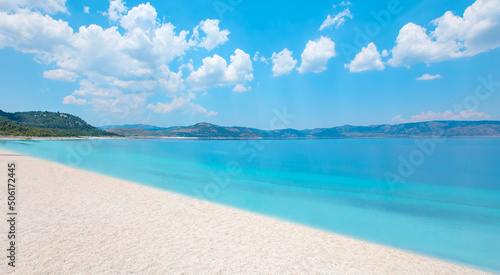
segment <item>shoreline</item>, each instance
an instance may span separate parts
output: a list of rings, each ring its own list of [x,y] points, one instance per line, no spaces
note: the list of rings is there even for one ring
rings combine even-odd
[[[5,168],[7,162],[13,161],[18,165],[19,193],[19,263],[16,273],[94,273],[98,272],[179,273],[345,273],[427,273],[487,274],[484,271],[336,234],[185,196],[40,159],[0,149],[0,166]],[[6,189],[0,197],[0,204],[6,204]],[[7,169],[0,172],[0,178],[6,182]],[[6,234],[2,234],[0,240],[3,246],[6,242]]]
[[[161,140],[165,139],[180,140],[334,140],[367,139],[418,139],[441,138],[449,139],[462,138],[483,138],[487,139],[492,138],[500,138],[500,136],[404,136],[382,137],[342,137],[334,138],[336,137],[314,138],[301,137],[293,138],[264,138],[260,137],[250,138],[215,137],[174,137],[156,136],[110,137],[28,137],[6,136],[0,136],[0,141],[29,141],[52,140],[62,141],[69,140],[135,140],[156,139]]]

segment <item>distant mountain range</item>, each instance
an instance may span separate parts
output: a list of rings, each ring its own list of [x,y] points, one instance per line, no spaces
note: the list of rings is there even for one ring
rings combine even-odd
[[[120,128],[121,129],[138,129],[150,131],[169,130],[173,130],[182,127],[160,127],[151,125],[139,124],[126,124],[124,125],[108,125],[99,127],[99,129],[104,130]]]
[[[220,126],[208,123],[200,123],[190,126],[161,127],[141,124],[111,125],[97,128],[90,125],[80,118],[74,115],[55,112],[42,112],[38,111],[9,113],[0,110],[0,135],[7,136],[71,137],[84,136],[114,136],[137,137],[184,137],[214,139],[258,139],[262,138],[275,139],[329,138],[380,138],[403,137],[426,137],[435,136],[458,137],[500,137],[500,121],[437,121],[410,123],[391,125],[354,126],[348,125],[329,128],[320,128],[303,130],[289,129],[266,130],[244,127],[230,127]]]
[[[116,134],[104,131],[90,125],[80,118],[74,115],[55,112],[43,112],[39,111],[23,112],[9,113],[0,110],[0,135],[7,136],[19,136],[56,137],[67,137],[90,136],[117,136]]]
[[[347,125],[329,128],[320,128],[304,130],[289,129],[269,130],[263,130],[254,128],[240,127],[228,127],[220,126],[208,123],[200,123],[190,126],[160,127],[142,124],[132,125],[115,125],[100,127],[102,129],[112,133],[128,137],[185,137],[219,139],[254,139],[263,138],[286,139],[311,138],[380,138],[403,137],[426,137],[435,136],[458,137],[500,137],[500,121],[431,121],[427,122],[408,123],[393,125],[388,124],[367,126],[355,126]]]

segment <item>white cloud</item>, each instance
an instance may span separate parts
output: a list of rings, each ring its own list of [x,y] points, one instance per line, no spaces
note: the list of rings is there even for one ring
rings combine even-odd
[[[491,116],[483,112],[479,112],[471,109],[472,110],[464,110],[458,113],[454,113],[450,111],[448,111],[441,113],[436,113],[429,111],[426,113],[422,112],[419,114],[413,116],[409,119],[405,119],[400,115],[395,116],[392,120],[393,122],[398,123],[421,122],[425,121],[448,120],[465,121],[486,120],[491,118]]]
[[[159,102],[156,104],[150,104],[146,107],[152,110],[156,113],[180,113],[193,112],[193,114],[198,114],[196,113],[202,114],[206,116],[214,116],[218,114],[217,112],[209,111],[201,106],[197,104],[190,102],[191,98],[187,97],[187,98],[179,97],[174,99],[169,103],[165,103]]]
[[[405,119],[403,118],[401,114],[396,115],[393,119],[392,117],[392,122],[395,123],[400,123],[404,122]]]
[[[91,9],[87,6],[85,6],[83,7],[83,11],[85,14],[89,14],[90,10]]]
[[[93,77],[93,80],[85,79],[80,80],[80,86],[79,90],[76,90],[72,93],[75,95],[96,98],[94,97],[105,98],[112,98],[120,96],[122,94],[119,88],[113,85],[113,81],[105,78],[106,77]]]
[[[419,76],[416,80],[431,80],[441,78],[442,76],[438,74],[439,75],[432,75],[425,73],[427,74],[423,74],[420,78]]]
[[[71,27],[69,27],[68,23],[61,20],[54,20],[48,15],[42,15],[38,13],[25,13],[11,14],[0,11],[0,49],[4,47],[11,47],[18,51],[25,53],[34,53],[41,54],[57,52],[61,46],[69,46],[73,31]]]
[[[128,13],[120,18],[120,22],[121,26],[127,30],[133,30],[137,28],[146,31],[155,29],[156,25],[157,15],[156,9],[148,3],[139,5],[135,7],[128,11]]]
[[[178,95],[181,92],[186,90],[186,88],[184,84],[184,79],[182,78],[183,74],[181,69],[181,67],[177,73],[173,72],[171,72],[167,66],[163,64],[163,65],[160,66],[160,70],[162,71],[163,77],[159,78],[159,84],[163,86],[167,91],[171,92],[172,96]]]
[[[62,69],[55,69],[57,70],[44,71],[43,73],[43,77],[49,79],[62,81],[73,82],[79,77],[76,73],[72,72]]]
[[[81,76],[80,87],[71,94],[76,98],[80,97],[93,106],[95,111],[113,115],[133,114],[138,117],[144,111],[149,96],[156,93],[171,98],[186,97],[190,90],[204,87],[231,87],[236,91],[251,90],[247,83],[253,80],[253,69],[249,56],[240,50],[235,51],[235,55],[231,56],[231,63],[224,68],[224,77],[214,81],[214,85],[208,85],[209,80],[201,78],[197,79],[193,76],[192,86],[185,84],[185,77],[193,72],[192,60],[187,63],[182,60],[188,51],[201,47],[212,49],[228,40],[229,31],[219,29],[219,20],[205,20],[193,28],[192,36],[188,30],[177,30],[172,23],[160,21],[157,17],[157,12],[151,4],[141,4],[128,10],[123,1],[112,0],[106,13],[112,26],[106,28],[93,24],[74,30],[64,20],[55,20],[50,16],[24,9],[18,13],[0,11],[0,48],[9,47],[21,52],[35,54],[36,62],[55,68],[44,73],[44,77],[64,81],[72,81]],[[191,102],[194,109],[202,112],[203,107]],[[183,64],[176,68],[171,68],[173,60]],[[0,7],[5,4],[0,0]],[[125,112],[121,106],[125,104]]]
[[[343,25],[346,19],[347,18],[348,18],[352,19],[353,17],[350,11],[349,7],[346,8],[346,9],[332,17],[333,16],[329,15],[327,17],[322,24],[319,29],[319,31],[321,31],[326,28],[330,28],[334,25],[336,29]],[[342,2],[341,5],[344,4],[344,6],[347,5],[345,2]]]
[[[80,27],[79,32],[73,35],[71,47],[64,48],[63,53],[54,53],[54,58],[58,66],[67,70],[88,76],[98,74],[105,76],[119,77],[125,80],[130,78],[145,77],[153,74],[155,69],[153,60],[158,59],[165,58],[165,55],[159,55],[155,56],[151,54],[153,44],[150,37],[146,36],[142,30],[138,30],[131,34],[127,34],[123,36],[119,33],[116,27],[111,27],[107,29],[103,29],[99,26],[95,25],[91,25],[87,27]]]
[[[129,91],[135,92],[139,92],[150,91],[157,87],[158,83],[157,81],[153,80],[146,80],[138,81],[130,80],[126,81],[109,77],[110,78],[107,78],[110,84],[116,87],[128,90]]]
[[[28,13],[10,14],[0,11],[0,48],[11,47],[21,52],[38,54],[37,58],[46,63],[54,63],[60,68],[80,74],[87,75],[97,73],[106,76],[113,76],[122,78],[141,77],[147,76],[154,77],[156,72],[160,72],[159,67],[163,64],[169,64],[173,59],[183,56],[187,50],[200,46],[187,38],[189,31],[182,30],[176,34],[174,24],[168,23],[157,24],[156,11],[150,4],[143,4],[133,8],[120,19],[126,29],[125,33],[121,34],[116,26],[105,29],[97,25],[81,26],[77,33],[65,22],[61,20],[54,20],[50,16],[37,13]],[[207,43],[212,45],[212,38],[204,41],[203,47]],[[110,7],[115,3],[121,2],[111,1]]]
[[[392,66],[409,66],[413,64],[422,62],[429,63],[467,56],[473,56],[496,48],[500,46],[500,8],[500,0],[478,0],[469,6],[465,11],[462,17],[454,15],[450,10],[442,16],[430,22],[437,28],[429,32],[424,28],[413,23],[409,23],[401,29],[397,38],[395,47],[391,50],[392,58],[387,62]]]
[[[157,60],[150,60],[150,62],[157,62],[160,64],[167,64],[171,62],[174,58],[179,57],[184,55],[188,49],[192,48],[194,45],[187,40],[187,36],[189,32],[184,30],[180,31],[177,36],[175,32],[175,27],[170,23],[163,23],[160,27],[155,30],[154,37],[150,40],[145,42],[146,48],[150,42],[152,45],[152,55]],[[137,55],[141,57],[141,47],[138,48]]]
[[[179,69],[184,69],[184,68],[188,69],[191,73],[194,69],[194,66],[192,64],[193,60],[191,59],[189,63],[183,64],[180,66],[179,65]]]
[[[326,37],[320,36],[322,37],[314,41],[309,40],[301,56],[302,61],[301,66],[297,69],[300,73],[311,72],[318,73],[323,71],[327,69],[326,66],[328,60],[336,55],[335,48],[335,43],[330,40],[331,39]]]
[[[141,118],[144,110],[147,98],[147,94],[121,94],[114,98],[92,98],[89,103],[94,106],[94,110],[99,113],[105,116],[122,118],[131,118],[136,119]]]
[[[253,61],[258,62],[256,61],[265,62],[267,65],[267,59],[257,51],[254,55],[253,59],[252,57]]]
[[[289,72],[295,68],[297,62],[298,61],[293,59],[292,55],[292,51],[290,51],[286,48],[277,54],[274,52],[271,58],[273,65],[272,72],[273,70],[273,76],[278,76],[289,73]]]
[[[464,11],[463,17],[453,15],[450,11],[446,12],[443,16],[432,21],[431,23],[437,26],[435,30],[431,35],[438,40],[454,40],[462,42],[465,49],[464,55],[471,56],[496,48],[500,46],[500,38],[497,33],[500,33],[500,0],[478,0]]]
[[[147,107],[157,113],[168,113],[172,112],[177,111],[186,106],[189,101],[189,99],[181,98],[175,98],[169,103],[165,103],[159,102],[155,105],[150,103]]]
[[[74,97],[76,96],[70,95],[65,97],[64,96],[62,103],[65,104],[70,104],[83,105],[87,103],[88,102],[84,99],[78,99]]]
[[[253,59],[252,57],[253,61],[257,62],[259,59],[260,55],[261,54],[257,51],[254,55]]]
[[[234,92],[246,92],[251,90],[251,87],[250,86],[246,87],[245,86],[241,84],[237,84],[233,89]]]
[[[53,14],[60,12],[67,13],[66,0],[0,0],[0,10],[11,12],[19,12],[25,9],[35,11],[39,11],[44,13]]]
[[[186,79],[187,83],[191,85],[194,90],[201,90],[213,87],[226,87],[240,84],[242,85],[253,80],[253,75],[252,73],[253,69],[250,55],[237,48],[234,54],[230,58],[230,64],[228,65],[225,59],[216,54],[212,57],[207,57],[203,59],[203,65],[199,68],[191,73],[189,77]]]
[[[374,70],[384,70],[385,66],[381,59],[381,56],[377,49],[375,44],[372,41],[367,47],[363,47],[360,53],[357,54],[350,64],[343,65],[351,71],[349,72],[358,72]]]
[[[207,49],[207,50],[211,50],[220,45],[228,41],[228,37],[227,36],[231,33],[226,29],[221,31],[219,25],[219,20],[206,19],[206,20],[200,22],[199,27],[206,35],[201,41],[198,45],[198,47],[203,47]],[[198,28],[197,26],[194,32],[195,34]]]
[[[425,28],[412,23],[407,23],[400,31],[396,41],[396,46],[391,50],[392,58],[387,62],[392,66],[409,66],[416,63],[423,62],[437,62],[461,56],[460,45],[457,41],[435,41],[428,36]]]
[[[102,13],[108,16],[110,21],[119,21],[122,16],[126,13],[128,9],[127,8],[124,1],[120,0],[110,0],[110,4],[108,9],[106,13]]]
[[[213,111],[209,111],[205,108],[201,106],[198,104],[190,103],[190,106],[193,113],[195,114],[199,113],[204,115],[208,117],[210,116],[214,116],[218,115],[218,112]]]

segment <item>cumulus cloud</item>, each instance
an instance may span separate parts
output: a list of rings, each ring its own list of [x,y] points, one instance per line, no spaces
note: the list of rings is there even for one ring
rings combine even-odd
[[[78,98],[80,99],[75,98],[75,96],[71,95],[64,97],[62,103],[64,104],[68,104],[83,105],[87,103],[88,102],[84,99]]]
[[[393,119],[392,117],[392,122],[395,123],[403,123],[405,119],[403,118],[401,114],[396,115]]]
[[[385,66],[381,59],[381,56],[374,43],[372,41],[367,47],[363,47],[360,53],[357,54],[350,64],[343,65],[351,71],[349,72],[358,72],[374,70],[384,70]]]
[[[157,15],[156,9],[149,3],[144,4],[140,4],[128,11],[128,13],[124,15],[120,18],[120,22],[121,26],[127,30],[133,30],[137,28],[146,31],[155,29],[156,25]]]
[[[0,9],[9,12],[18,12],[24,10],[29,10],[42,12],[44,13],[53,14],[61,12],[63,13],[67,13],[66,0],[0,0]]]
[[[172,23],[159,20],[154,7],[148,3],[128,9],[122,0],[111,0],[106,14],[113,26],[106,28],[93,24],[74,30],[64,20],[55,20],[49,15],[42,15],[40,9],[32,5],[30,10],[26,10],[27,5],[9,5],[17,9],[23,8],[21,13],[4,9],[7,4],[0,2],[0,24],[0,48],[9,47],[21,52],[35,54],[36,62],[56,67],[44,73],[44,77],[62,81],[72,81],[81,76],[80,87],[71,94],[76,98],[80,97],[93,106],[95,111],[111,114],[138,114],[146,108],[148,96],[155,93],[163,94],[168,98],[185,97],[193,87],[185,85],[185,76],[190,74],[193,69],[192,62],[183,64],[176,69],[171,67],[173,61],[181,61],[188,51],[201,47],[210,50],[228,41],[229,31],[220,29],[218,20],[204,20],[194,27],[192,33],[188,30],[177,30]],[[239,51],[225,70],[225,77],[216,86],[231,86],[241,84],[247,90],[251,89],[245,82],[253,80],[251,63]],[[201,84],[194,81],[194,88],[199,88]],[[242,91],[242,87],[233,87],[237,91]],[[70,96],[65,102],[74,102]],[[65,3],[65,1],[52,1],[56,3]]]
[[[288,74],[289,72],[295,68],[297,62],[298,61],[293,59],[292,55],[292,51],[290,51],[286,48],[281,51],[282,52],[276,53],[274,52],[271,58],[273,65],[272,72],[273,70],[273,76],[279,76],[284,74]]]
[[[177,95],[186,90],[186,88],[184,84],[184,79],[182,78],[183,74],[182,70],[180,67],[178,72],[173,72],[164,64],[160,66],[162,77],[159,78],[158,83],[168,91],[171,96],[173,96]]]
[[[63,46],[69,47],[72,37],[73,29],[69,27],[68,23],[61,20],[54,20],[48,15],[42,15],[38,13],[32,12],[12,14],[0,11],[0,49],[6,47],[11,47],[18,51],[25,53],[34,53],[38,54],[55,53]]]
[[[483,112],[479,112],[471,109],[472,110],[464,110],[458,113],[453,113],[455,112],[448,111],[441,113],[436,113],[429,111],[426,113],[422,112],[419,114],[413,116],[409,119],[403,118],[401,114],[396,116],[391,120],[395,123],[423,122],[424,121],[448,120],[465,121],[486,120],[491,118],[491,116]]]
[[[108,16],[110,21],[119,21],[122,16],[123,15],[127,12],[128,8],[125,6],[125,2],[121,0],[111,0],[110,3],[108,10],[104,13],[103,14]]]
[[[336,29],[343,25],[346,20],[346,18],[348,18],[352,19],[353,17],[350,11],[349,7],[347,7],[341,12],[333,16],[333,17],[329,14],[322,24],[319,29],[319,31],[321,31],[326,28],[330,28],[334,25]],[[350,5],[350,2],[348,5],[346,2],[342,2],[341,5],[346,6]]]
[[[244,85],[240,84],[239,84],[237,85],[233,88],[234,93],[235,92],[246,92],[251,90],[251,87],[250,86],[246,87]]]
[[[211,50],[224,43],[228,41],[228,37],[227,36],[231,33],[226,29],[221,31],[219,25],[219,20],[215,20],[207,19],[208,20],[201,21],[199,25],[194,31],[196,35],[199,28],[207,35],[199,42],[198,46],[206,48],[207,50]]]
[[[104,115],[112,117],[127,118],[141,118],[145,104],[147,99],[147,95],[143,94],[122,94],[114,98],[92,98],[89,103],[94,106],[95,111]]]
[[[104,77],[99,77],[95,76],[92,80],[90,79],[83,79],[79,81],[80,86],[79,89],[74,91],[73,94],[79,96],[90,97],[111,98],[120,96],[121,94],[119,87],[113,85],[114,80]]]
[[[470,6],[466,8],[462,17],[455,15],[450,11],[447,12],[442,16],[431,21],[431,25],[436,26],[434,30],[429,32],[426,28],[420,26],[413,23],[406,24],[400,31],[396,40],[396,44],[391,51],[393,57],[387,62],[392,66],[408,66],[422,62],[427,63],[438,62],[450,59],[476,55],[496,48],[500,46],[500,7],[500,0],[478,0]]]
[[[155,30],[153,40],[145,40],[146,46],[147,47],[148,42],[152,42],[152,46],[151,50],[152,57],[155,57],[157,62],[164,64],[170,63],[174,58],[182,56],[186,53],[187,50],[191,49],[194,45],[192,42],[187,40],[187,36],[190,32],[184,30],[179,32],[179,34],[176,34],[174,25],[170,23],[164,23]],[[140,57],[142,52],[137,51],[137,55]],[[141,40],[140,35],[137,40],[137,42]],[[136,31],[134,33],[141,33]]]
[[[267,59],[257,51],[254,55],[253,59],[252,57],[253,61],[257,62],[258,61],[267,63]]]
[[[234,53],[230,58],[230,64],[228,65],[225,59],[215,53],[212,57],[207,57],[203,59],[203,65],[199,68],[191,73],[185,81],[192,86],[194,90],[202,90],[214,87],[226,87],[240,84],[242,85],[253,80],[253,68],[250,55],[237,48]]]
[[[460,50],[461,45],[457,41],[449,40],[443,40],[437,41],[432,39],[427,33],[426,29],[413,23],[407,23],[400,31],[396,41],[396,46],[391,51],[392,57],[388,62],[389,65],[394,66],[409,66],[417,63],[424,62],[428,63],[437,62],[462,56],[462,52]]]
[[[91,9],[87,6],[85,6],[83,7],[83,11],[85,14],[89,14],[90,10]]]
[[[309,40],[301,56],[301,66],[297,69],[300,73],[311,72],[318,73],[323,71],[327,69],[326,65],[329,59],[336,56],[335,47],[335,43],[330,40],[332,39],[322,36],[315,41]]]
[[[73,72],[68,71],[63,69],[55,69],[57,70],[44,71],[43,73],[43,77],[46,78],[50,79],[55,80],[70,82],[74,82],[78,77],[78,75]]]
[[[159,102],[156,104],[150,104],[146,107],[157,113],[184,113],[189,112],[202,114],[206,116],[214,116],[219,113],[213,111],[209,111],[201,106],[190,101],[192,99],[190,98],[177,97],[179,98],[175,98],[170,102],[165,103]]]
[[[73,35],[71,47],[65,48],[63,54],[55,53],[56,64],[64,69],[88,76],[98,74],[105,76],[111,76],[126,79],[135,78],[152,74],[154,69],[152,60],[153,56],[145,55],[145,52],[151,52],[155,44],[149,42],[152,40],[142,30],[138,30],[132,35],[128,35],[122,36],[115,27],[104,29],[96,25],[91,25],[87,27],[80,27],[79,32]],[[166,56],[158,56],[158,58],[163,58]],[[157,38],[153,35],[152,39]]]
[[[175,98],[169,103],[165,103],[159,102],[156,104],[149,104],[147,107],[155,112],[160,113],[168,113],[172,112],[177,111],[187,106],[187,104],[189,101],[189,99],[181,98]]]
[[[442,76],[438,74],[439,75],[432,75],[425,73],[427,74],[423,74],[420,78],[419,76],[416,80],[431,80],[441,78]]]

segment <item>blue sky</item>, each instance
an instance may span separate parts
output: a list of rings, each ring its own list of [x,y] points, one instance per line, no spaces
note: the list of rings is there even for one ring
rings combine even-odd
[[[293,115],[284,126],[298,129],[344,125],[363,125],[444,119],[465,120],[500,120],[500,88],[493,83],[490,90],[482,82],[500,82],[500,0],[384,1],[265,1],[234,0],[206,1],[111,1],[19,0],[0,3],[0,85],[2,97],[0,108],[6,111],[44,110],[66,112],[80,116],[93,125],[139,123],[167,126],[192,124],[203,121],[221,125],[269,128],[277,112]]]

